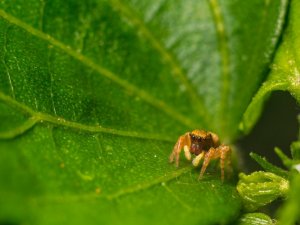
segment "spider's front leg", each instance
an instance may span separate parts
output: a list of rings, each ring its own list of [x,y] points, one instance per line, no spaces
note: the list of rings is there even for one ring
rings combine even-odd
[[[221,180],[224,181],[224,176],[225,160],[230,160],[230,155],[231,151],[229,146],[223,145],[218,146],[220,147],[214,148],[210,148],[208,152],[206,154],[205,152],[204,161],[200,172],[199,179],[201,179],[206,169],[209,164],[211,159],[215,159],[220,158],[221,177]]]
[[[202,166],[199,177],[198,176],[199,181],[203,176],[204,172],[205,172],[207,167],[209,164],[211,159],[212,159],[213,157],[214,159],[217,154],[217,149],[216,149],[212,147],[212,148],[209,149],[208,152],[206,152],[204,156],[204,160]]]
[[[183,134],[185,135],[180,136],[177,142],[174,147],[169,159],[169,160],[171,164],[174,160],[175,157],[175,161],[177,168],[179,164],[179,156],[182,149],[183,147],[184,149],[185,157],[189,160],[191,160],[191,155],[190,150],[191,142],[189,133]]]

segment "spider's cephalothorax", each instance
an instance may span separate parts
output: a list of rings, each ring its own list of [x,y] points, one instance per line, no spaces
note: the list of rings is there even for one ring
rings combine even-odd
[[[175,158],[176,167],[179,165],[179,156],[182,149],[184,149],[185,157],[190,161],[193,153],[195,156],[192,162],[194,166],[198,166],[202,158],[204,158],[204,161],[201,170],[199,178],[202,177],[211,159],[215,159],[220,158],[221,176],[222,180],[224,180],[224,174],[225,160],[228,159],[228,163],[230,163],[230,150],[229,146],[224,145],[220,145],[218,136],[212,132],[208,132],[201,130],[193,130],[195,131],[185,133],[184,135],[180,136],[170,156],[170,162],[173,162]]]

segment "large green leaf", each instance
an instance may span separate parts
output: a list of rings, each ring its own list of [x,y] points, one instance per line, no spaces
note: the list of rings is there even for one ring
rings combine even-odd
[[[251,103],[248,107],[244,115],[240,126],[245,132],[249,132],[252,127],[259,116],[261,112],[264,102],[269,96],[273,91],[288,91],[300,104],[300,19],[299,15],[300,11],[300,2],[296,0],[292,0],[291,3],[288,26],[279,49],[276,54],[276,56],[273,63],[271,72],[267,80],[263,84],[253,99]]]
[[[223,141],[230,143],[237,137],[240,120],[252,97],[266,76],[266,70],[281,31],[287,4],[286,0],[267,0],[239,1],[233,0],[149,1],[93,0],[81,1],[1,0],[0,5],[0,78],[0,223],[61,224],[207,224],[226,223],[236,218],[240,209],[240,201],[233,186],[229,183],[221,184],[218,170],[212,170],[214,176],[207,176],[201,181],[196,180],[198,171],[191,168],[190,163],[182,161],[179,170],[168,163],[168,156],[178,136],[190,129],[208,129],[218,133]]]

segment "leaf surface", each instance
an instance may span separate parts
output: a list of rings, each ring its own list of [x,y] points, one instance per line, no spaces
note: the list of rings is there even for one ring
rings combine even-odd
[[[168,224],[214,224],[227,223],[236,218],[240,210],[240,201],[233,185],[229,183],[221,183],[218,169],[212,169],[201,182],[197,180],[199,171],[191,168],[190,163],[183,160],[178,170],[168,163],[168,156],[179,135],[196,128],[211,130],[219,134],[223,142],[232,143],[238,136],[238,125],[245,110],[252,97],[266,76],[266,70],[281,31],[287,4],[286,0],[260,1],[211,0],[207,1],[137,1],[101,0],[75,1],[1,0],[0,5],[0,184],[0,223],[58,224]]]
[[[299,53],[300,46],[300,20],[299,16],[300,8],[300,3],[297,1],[291,1],[291,5],[289,15],[289,19],[286,31],[281,44],[276,54],[272,67],[271,72],[267,80],[263,84],[249,105],[243,117],[242,124],[241,122],[240,126],[245,132],[249,132],[260,114],[263,107],[263,104],[273,91],[287,91],[300,103],[300,51]]]

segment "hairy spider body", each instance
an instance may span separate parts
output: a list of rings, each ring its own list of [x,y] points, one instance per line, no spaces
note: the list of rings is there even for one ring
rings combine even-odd
[[[179,156],[182,149],[184,150],[185,157],[189,160],[191,160],[193,154],[195,156],[192,162],[193,166],[198,166],[203,158],[203,162],[199,177],[199,179],[202,177],[211,159],[216,159],[220,158],[221,176],[222,182],[224,179],[224,173],[225,163],[226,159],[230,164],[230,155],[231,151],[229,146],[225,145],[220,145],[219,141],[219,137],[215,134],[211,132],[207,132],[202,130],[193,130],[195,131],[185,133],[184,135],[180,136],[177,142],[174,147],[172,152],[170,156],[170,164],[175,160],[177,168],[179,164]]]

